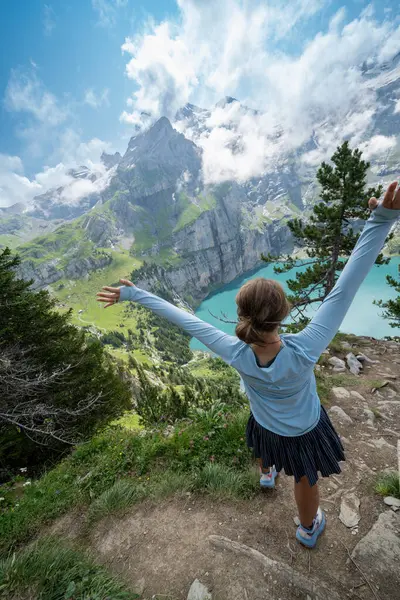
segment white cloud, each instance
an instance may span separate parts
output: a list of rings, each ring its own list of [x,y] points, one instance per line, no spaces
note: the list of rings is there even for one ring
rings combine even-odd
[[[377,135],[360,144],[359,143],[359,148],[363,153],[363,158],[366,160],[370,160],[374,158],[385,158],[392,149],[396,147],[397,143],[397,139],[396,136],[389,136]]]
[[[91,87],[85,91],[84,99],[84,103],[87,104],[93,108],[96,109],[100,108],[103,104],[107,106],[109,105],[109,89],[105,88],[101,93],[97,94],[95,92]]]
[[[40,185],[33,181],[31,181],[23,175],[23,166],[20,157],[0,154],[0,208],[6,206],[10,206],[16,203],[25,203],[30,201],[33,196],[40,192]]]
[[[98,25],[105,27],[113,27],[116,23],[117,15],[120,8],[127,6],[129,0],[92,0],[92,6],[93,10],[97,13],[98,19]]]
[[[16,203],[21,203],[29,207],[34,197],[44,193],[51,189],[65,187],[59,198],[59,202],[76,203],[89,194],[102,191],[106,186],[112,174],[111,170],[107,172],[101,162],[100,157],[103,151],[109,152],[113,150],[109,144],[97,138],[93,138],[87,142],[82,142],[79,135],[71,129],[67,129],[60,138],[63,149],[62,154],[62,160],[54,166],[44,166],[42,170],[34,175],[31,179],[24,175],[23,163],[19,157],[0,154],[0,207],[10,206]],[[94,181],[90,179],[84,180],[75,179],[69,172],[71,168],[76,168],[79,164],[89,168],[96,177]]]
[[[349,139],[352,144],[361,144],[372,129],[378,101],[373,79],[367,84],[362,70],[365,64],[378,68],[400,51],[400,28],[388,21],[378,22],[371,9],[364,10],[357,18],[346,24],[346,12],[342,9],[331,19],[328,29],[306,42],[299,56],[276,51],[276,41],[292,33],[323,7],[324,2],[300,0],[289,2],[275,1],[246,3],[239,0],[178,0],[180,16],[179,21],[149,22],[143,34],[125,41],[122,50],[130,56],[126,69],[127,76],[134,81],[136,89],[129,99],[120,120],[136,125],[143,124],[142,112],[149,113],[153,119],[163,115],[173,118],[177,110],[188,102],[207,107],[226,95],[239,97],[243,104],[258,109],[261,114],[250,113],[232,105],[213,110],[209,123],[215,127],[211,133],[204,127],[201,134],[188,128],[181,122],[175,126],[203,148],[204,173],[207,181],[218,181],[232,177],[243,179],[274,167],[283,155],[300,147],[313,136],[316,148],[303,157],[306,164],[315,164],[328,157],[343,139]],[[278,128],[282,135],[276,137]]]
[[[56,26],[56,22],[55,13],[51,5],[44,4],[43,11],[43,26],[45,35],[50,36]]]
[[[399,98],[396,102],[395,106],[394,111],[395,114],[400,113],[400,100]]]
[[[55,95],[46,90],[42,82],[38,78],[34,71],[27,73],[17,70],[13,70],[7,86],[5,97],[5,105],[8,110],[16,112],[21,112],[29,114],[42,124],[52,127],[58,125],[66,120],[68,113],[68,108],[61,106]]]
[[[47,157],[47,165],[30,178],[25,175],[23,163],[20,157],[4,155],[0,155],[0,206],[8,206],[17,202],[29,205],[34,197],[54,188],[65,187],[59,199],[60,202],[77,202],[86,195],[103,189],[110,175],[106,170],[100,159],[102,152],[112,152],[110,144],[98,138],[94,138],[86,142],[82,140],[81,132],[74,126],[72,103],[68,105],[62,103],[54,94],[50,93],[39,79],[34,71],[27,73],[13,70],[6,90],[5,103],[7,109],[13,112],[22,113],[24,117],[19,124],[18,133],[24,138],[25,144],[24,150],[30,158],[34,154]],[[95,181],[76,179],[69,173],[70,169],[84,164],[95,176]],[[106,89],[97,97],[92,89],[86,92],[86,100],[93,105],[98,106],[107,101],[108,90]]]

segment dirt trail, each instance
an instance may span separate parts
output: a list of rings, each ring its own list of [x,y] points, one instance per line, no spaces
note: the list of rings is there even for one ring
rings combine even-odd
[[[366,367],[358,379],[333,391],[330,406],[341,406],[347,417],[332,415],[332,419],[344,441],[347,459],[341,475],[320,481],[321,505],[326,512],[328,524],[316,550],[308,551],[296,543],[294,518],[297,514],[292,493],[292,479],[280,476],[275,490],[262,492],[250,502],[217,502],[205,497],[186,495],[167,500],[156,505],[147,503],[138,506],[122,519],[108,519],[98,524],[91,533],[89,543],[98,558],[121,576],[146,599],[159,598],[174,600],[186,600],[191,583],[197,578],[209,588],[213,600],[291,600],[295,598],[344,598],[394,600],[400,597],[400,511],[394,513],[373,490],[375,474],[386,469],[397,470],[397,444],[400,439],[400,354],[398,345],[364,339],[357,342],[357,350],[380,362]],[[218,548],[209,537],[218,535],[245,545],[295,570],[283,577],[274,566],[269,568],[244,554]],[[360,500],[358,527],[351,529],[338,520],[342,501],[350,492]],[[385,519],[389,522],[387,540],[382,529],[377,530],[377,535],[367,538],[366,548],[358,547],[355,562],[349,559],[349,554],[385,512],[390,513]],[[321,593],[307,594],[300,584],[298,573],[324,586]],[[68,516],[58,523],[58,528],[70,533],[73,516]],[[384,387],[372,392],[372,388],[384,383]],[[366,583],[359,569],[368,577]]]

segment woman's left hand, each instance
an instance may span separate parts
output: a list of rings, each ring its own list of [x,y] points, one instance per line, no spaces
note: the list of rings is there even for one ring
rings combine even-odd
[[[105,303],[105,308],[113,305],[119,302],[120,298],[120,293],[121,287],[125,286],[134,287],[134,284],[128,280],[122,279],[121,278],[120,282],[123,286],[117,288],[105,286],[102,288],[102,292],[97,293],[97,301],[100,302]]]

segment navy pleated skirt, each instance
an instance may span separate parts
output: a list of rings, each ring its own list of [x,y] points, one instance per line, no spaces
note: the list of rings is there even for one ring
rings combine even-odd
[[[302,435],[293,437],[282,436],[269,431],[256,422],[252,414],[249,419],[246,432],[247,445],[253,452],[256,458],[262,458],[263,468],[274,466],[279,473],[283,469],[286,475],[293,476],[298,483],[302,477],[306,476],[311,486],[318,482],[318,472],[324,477],[342,472],[339,463],[345,460],[344,449],[339,437],[332,424],[324,408],[321,405],[321,415],[318,424],[310,431]]]

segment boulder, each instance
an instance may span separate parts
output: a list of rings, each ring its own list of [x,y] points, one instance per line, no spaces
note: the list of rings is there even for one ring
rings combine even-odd
[[[400,513],[396,513],[390,510],[381,513],[376,522],[371,529],[358,543],[355,547],[352,553],[352,557],[363,572],[368,575],[368,578],[374,586],[379,585],[379,597],[388,599],[397,598],[400,585]]]
[[[367,356],[364,354],[360,354],[356,357],[359,362],[371,365],[374,364],[379,364],[380,362],[381,361],[371,359]]]
[[[346,370],[346,366],[344,361],[341,359],[337,357],[331,357],[328,361],[329,364],[333,367],[335,371],[344,371]]]
[[[365,399],[359,392],[355,391],[351,391],[350,394],[352,398],[359,400],[365,403]]]
[[[334,415],[334,420],[340,421],[338,423],[351,425],[353,423],[352,419],[348,416],[342,408],[338,406],[333,406],[328,411],[330,416]]]
[[[356,356],[352,353],[348,353],[346,357],[347,362],[350,372],[355,375],[359,375],[360,371],[362,370],[363,366],[361,362],[357,360]]]
[[[342,387],[332,387],[332,392],[335,397],[335,399],[339,400],[348,399],[350,398],[350,395],[349,391]]]

